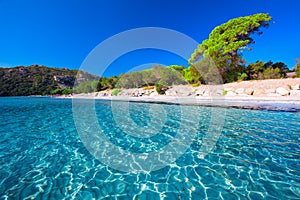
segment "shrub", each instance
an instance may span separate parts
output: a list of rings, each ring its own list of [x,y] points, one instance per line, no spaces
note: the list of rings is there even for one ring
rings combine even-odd
[[[183,69],[182,74],[183,76],[185,81],[191,84],[200,82],[200,81],[202,77],[198,69],[194,66],[190,66],[187,68]]]
[[[155,86],[146,86],[142,87],[144,90],[151,90],[155,88]]]
[[[300,62],[298,62],[298,63],[294,69],[295,69],[296,77],[300,77]]]
[[[227,95],[228,91],[227,90],[223,90],[222,95],[225,96]]]
[[[199,82],[197,83],[192,84],[192,87],[196,87],[200,86],[200,83]]]
[[[280,70],[281,69],[277,68],[274,69],[270,67],[271,68],[268,68],[261,73],[259,73],[258,79],[264,80],[262,79],[276,79],[281,78]]]
[[[119,89],[114,89],[111,94],[112,96],[116,96],[122,91]]]
[[[238,80],[241,81],[246,80],[248,77],[249,76],[245,73],[243,73],[239,75]]]
[[[167,88],[164,86],[160,84],[156,84],[155,87],[158,94],[165,94],[165,92]]]
[[[73,93],[73,89],[69,88],[71,89],[63,89],[62,94],[64,95],[68,95]]]
[[[69,88],[71,89],[66,89],[58,88],[56,89],[51,91],[50,94],[53,95],[68,95],[73,93],[73,89]]]
[[[79,93],[85,93],[96,92],[97,90],[98,81],[96,80],[88,80],[86,81],[85,81],[78,83],[76,87],[73,88],[73,91],[78,94]]]
[[[56,88],[58,89],[55,89],[50,92],[52,96],[53,95],[61,95],[63,91],[64,90],[60,88]]]

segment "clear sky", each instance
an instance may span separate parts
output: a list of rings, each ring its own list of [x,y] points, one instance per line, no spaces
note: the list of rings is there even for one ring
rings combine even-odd
[[[244,54],[245,59],[250,63],[258,60],[267,61],[271,60],[275,62],[281,61],[287,64],[290,69],[295,65],[295,58],[300,57],[300,1],[296,0],[216,0],[173,0],[62,0],[0,0],[0,67],[10,67],[20,65],[38,64],[53,67],[64,67],[78,69],[89,52],[104,40],[118,33],[129,29],[143,27],[162,27],[172,29],[183,33],[199,42],[207,38],[213,28],[235,17],[249,15],[261,12],[270,14],[273,18],[273,22],[268,29],[263,29],[264,34],[255,38],[256,43],[252,46],[253,50]],[[167,65],[173,64],[186,65],[186,61],[166,52],[151,50],[147,52],[137,52],[126,55],[115,61],[106,73],[107,76],[118,75],[131,69],[135,66],[147,63],[161,63]]]

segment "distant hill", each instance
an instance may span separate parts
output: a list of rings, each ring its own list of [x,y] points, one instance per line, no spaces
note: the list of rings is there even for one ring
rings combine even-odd
[[[50,94],[52,90],[59,88],[64,89],[68,88],[72,88],[76,79],[77,74],[79,74],[80,81],[84,80],[99,79],[100,77],[83,71],[73,70],[68,69],[64,68],[52,68],[44,66],[36,65],[26,66],[20,66],[12,68],[0,68],[0,96],[17,96],[40,95],[45,95]]]

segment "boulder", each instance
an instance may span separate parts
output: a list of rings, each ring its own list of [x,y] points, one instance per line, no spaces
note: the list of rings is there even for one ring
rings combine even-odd
[[[149,96],[151,97],[158,96],[158,93],[155,91],[153,91]]]
[[[239,88],[235,90],[235,93],[239,94],[243,94],[245,90],[244,88]]]
[[[245,92],[247,95],[253,95],[254,91],[253,89],[246,89]]]
[[[194,92],[195,96],[202,96],[205,92],[205,90],[201,89],[199,89]]]
[[[203,95],[204,96],[206,97],[211,96],[210,92],[209,91],[205,91]]]
[[[300,90],[300,84],[297,84],[292,86],[292,90]]]
[[[295,96],[299,97],[300,95],[300,90],[290,90],[290,96]]]
[[[175,90],[169,89],[165,91],[165,95],[168,96],[177,96],[177,91]]]
[[[190,87],[184,86],[177,86],[176,88],[176,92],[177,96],[191,96],[193,91],[194,90]]]
[[[192,87],[185,85],[176,85],[171,88],[167,90],[166,90],[165,94],[168,96],[188,96],[192,95],[193,89]]]
[[[278,87],[276,90],[276,93],[282,96],[286,96],[289,95],[289,91],[282,87]]]
[[[145,91],[143,90],[139,90],[138,92],[138,96],[143,96],[145,93]]]
[[[222,89],[218,89],[212,92],[214,96],[222,96],[223,94],[223,90]]]
[[[282,96],[276,93],[267,93],[266,96],[271,97],[277,97]]]
[[[229,91],[233,91],[233,88],[224,88],[224,90]]]
[[[227,91],[226,97],[227,96],[236,96],[238,95],[234,92],[232,91]]]
[[[100,92],[99,91],[98,96],[108,96],[108,93],[106,92]]]
[[[266,89],[265,92],[266,90],[266,94],[275,94],[276,93],[276,89]]]
[[[264,90],[260,89],[256,89],[254,90],[252,95],[255,96],[259,96],[264,94],[265,93]]]
[[[152,92],[155,92],[152,90],[145,90],[145,95],[149,96]]]

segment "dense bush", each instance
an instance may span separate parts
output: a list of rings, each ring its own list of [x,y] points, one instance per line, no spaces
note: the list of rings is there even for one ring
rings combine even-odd
[[[276,79],[281,78],[280,69],[278,68],[274,68],[276,69],[269,67],[271,68],[268,68],[261,73],[259,73],[258,79],[262,80],[267,79]]]
[[[296,75],[296,77],[300,77],[300,67],[297,67],[295,71]]]
[[[68,95],[73,93],[73,89],[69,88],[71,89],[66,89],[58,88],[56,89],[51,91],[51,95]]]
[[[300,77],[300,59],[297,59],[298,63],[297,64],[294,68],[295,74],[296,72],[296,77]]]
[[[76,94],[83,93],[87,93],[96,92],[97,90],[98,81],[96,80],[85,80],[87,81],[82,81],[84,82],[77,83],[76,87],[73,88],[75,94],[76,92]]]
[[[99,91],[104,90],[111,89],[115,88],[117,83],[119,79],[119,77],[115,76],[113,76],[109,78],[103,77],[100,78],[97,86],[97,90]]]
[[[191,84],[195,84],[200,82],[201,80],[201,75],[199,71],[193,66],[188,66],[190,67],[186,68],[182,71],[184,79],[185,79],[185,81]]]
[[[112,96],[116,96],[122,91],[119,89],[114,89],[111,94]]]
[[[162,85],[169,86],[179,84],[185,84],[187,83],[184,78],[181,71],[182,71],[183,67],[182,66],[178,67],[179,66],[168,67],[158,66],[154,66],[153,68],[146,70],[145,70],[138,72],[133,72],[126,74],[122,74],[118,80],[118,82],[116,85],[117,88],[139,88],[145,86],[152,86],[156,84],[160,84]]]
[[[248,75],[248,79],[251,80],[258,80],[269,79],[284,78],[286,77],[286,73],[289,71],[287,67],[284,63],[280,62],[274,63],[270,61],[265,63],[262,62],[262,61],[258,61],[255,63],[253,63],[249,65],[248,66],[245,70]]]
[[[167,89],[167,87],[160,84],[156,84],[155,87],[157,93],[161,95],[164,94],[165,94],[165,92]]]
[[[239,74],[238,79],[240,81],[247,80],[248,76],[245,72],[241,74]]]

